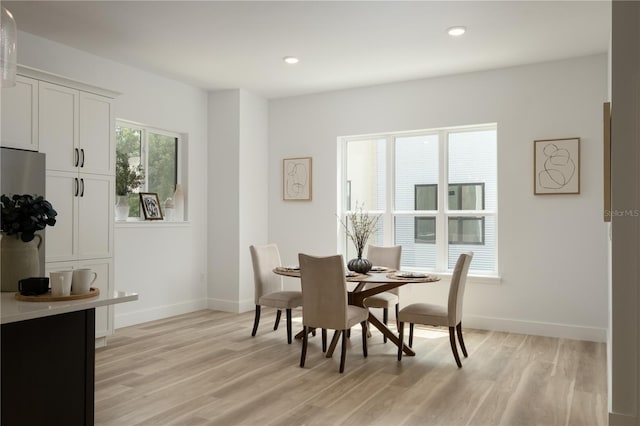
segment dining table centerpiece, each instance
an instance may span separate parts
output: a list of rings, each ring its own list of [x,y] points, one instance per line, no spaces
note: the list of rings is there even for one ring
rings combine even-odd
[[[379,218],[379,215],[371,215],[365,212],[362,205],[356,204],[356,209],[345,214],[345,219],[340,221],[346,234],[353,243],[357,252],[357,258],[351,259],[347,264],[348,269],[355,272],[365,274],[370,271],[373,265],[370,261],[363,257],[363,251],[370,236],[376,231]]]
[[[41,196],[33,196],[29,194],[17,194],[10,196],[3,194],[0,198],[1,215],[0,220],[1,241],[0,239],[1,263],[0,287],[2,291],[17,291],[19,279],[37,277],[44,271],[40,271],[39,251],[43,238],[35,232],[45,230],[45,226],[55,226],[57,213],[50,203]]]

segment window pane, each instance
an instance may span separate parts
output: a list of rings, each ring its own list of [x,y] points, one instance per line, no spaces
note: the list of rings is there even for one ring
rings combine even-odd
[[[474,254],[471,267],[475,271],[479,271],[492,272],[496,271],[496,219],[493,215],[484,217],[485,235],[485,240],[483,245],[453,244],[449,244],[448,268],[453,269],[459,255],[464,252],[473,251]],[[404,256],[404,247],[403,249],[403,258]]]
[[[167,198],[173,197],[177,180],[177,138],[159,134],[149,133],[148,138],[149,142],[148,151],[148,192],[153,192],[157,193],[162,206]]]
[[[118,126],[116,129],[116,195],[128,194],[128,199],[130,208],[129,213],[129,217],[140,217],[138,193],[140,189],[140,185],[133,187],[133,171],[141,169],[142,130]],[[140,183],[143,184],[144,180]]]
[[[484,208],[493,211],[497,210],[497,177],[496,130],[450,133],[448,140],[448,182],[453,185],[457,184],[484,184],[484,200],[478,198],[479,186],[474,189],[472,185],[460,192],[455,205],[449,205],[449,209],[475,210],[477,206],[484,202]],[[475,190],[475,204],[472,196]],[[450,195],[448,201],[452,201]],[[449,187],[450,191],[455,188]],[[463,205],[459,204],[462,199]],[[456,188],[459,193],[460,188]]]
[[[395,210],[417,210],[416,185],[432,184],[437,186],[439,169],[438,164],[438,135],[420,135],[422,136],[400,137],[396,138],[395,147]],[[432,210],[436,208],[429,208],[425,210]]]
[[[383,138],[378,140],[350,141],[347,144],[347,162],[346,179],[348,183],[348,187],[347,202],[352,204],[345,206],[349,209],[356,209],[356,203],[360,206],[364,206],[364,210],[384,210],[385,202],[386,180],[386,165],[385,144]]]
[[[417,217],[413,216],[397,216],[395,219],[395,244],[402,245],[402,265],[409,267],[416,267],[434,269],[436,264],[436,244],[431,244],[417,243],[415,237],[416,233],[415,226]],[[432,218],[434,230],[435,230],[435,218]]]

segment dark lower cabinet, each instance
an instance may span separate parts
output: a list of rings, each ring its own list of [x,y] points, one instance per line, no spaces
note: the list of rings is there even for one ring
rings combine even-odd
[[[59,426],[93,425],[94,421],[95,320],[95,308],[79,311],[1,325],[1,368],[0,372],[1,384],[0,394],[1,398],[0,419],[2,426]]]

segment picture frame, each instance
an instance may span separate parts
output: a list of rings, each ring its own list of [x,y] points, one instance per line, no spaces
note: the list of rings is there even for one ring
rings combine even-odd
[[[534,195],[580,194],[580,137],[554,139],[534,140]]]
[[[139,193],[142,210],[144,214],[145,220],[162,220],[163,218],[162,212],[159,200],[157,193],[151,193],[141,192]]]
[[[288,201],[310,201],[312,198],[312,157],[299,157],[297,158],[287,158],[283,159],[282,177],[283,181],[283,200]]]

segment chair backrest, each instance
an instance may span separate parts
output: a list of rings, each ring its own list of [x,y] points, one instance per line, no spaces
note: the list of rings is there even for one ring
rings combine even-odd
[[[448,303],[448,312],[449,326],[455,326],[461,321],[462,317],[463,299],[468,271],[473,257],[473,252],[468,252],[460,254],[454,269],[450,285]]]
[[[384,247],[369,245],[367,250],[367,254],[366,258],[376,266],[381,266],[391,268],[398,270],[401,268],[401,257],[402,245]]]
[[[303,325],[309,327],[342,330],[347,327],[347,291],[345,277],[344,263],[342,255],[337,255],[326,257],[316,257],[300,253],[299,258],[301,277],[303,309]]]
[[[255,293],[254,296],[256,305],[261,296],[278,291],[282,291],[283,287],[282,277],[273,272],[274,267],[281,266],[281,261],[278,249],[276,244],[258,245],[254,245],[250,246],[250,250],[252,261],[254,276]]]
[[[381,266],[391,268],[399,271],[401,267],[401,258],[402,246],[399,245],[395,246],[382,246],[368,245],[366,258],[375,266]],[[388,290],[388,292],[399,296],[399,288]],[[364,288],[370,288],[376,285],[372,284],[367,284]]]

